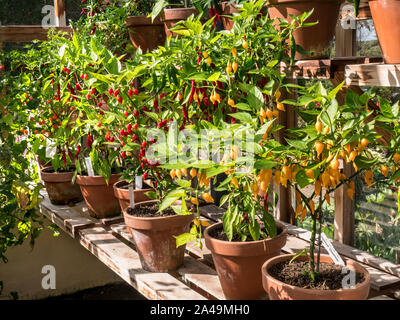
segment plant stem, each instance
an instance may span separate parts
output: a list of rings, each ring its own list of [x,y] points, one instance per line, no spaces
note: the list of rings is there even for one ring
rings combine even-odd
[[[322,224],[323,220],[322,203],[322,191],[319,198],[319,207],[317,212],[318,212],[319,223],[318,240],[318,245],[317,264],[317,272],[319,272],[320,268],[320,260],[321,246],[321,242]]]
[[[316,224],[317,216],[315,212],[313,215],[312,213],[312,233],[310,241],[310,272],[312,276],[312,280],[314,278],[313,276],[315,273],[315,266],[314,251],[315,247],[316,229]]]

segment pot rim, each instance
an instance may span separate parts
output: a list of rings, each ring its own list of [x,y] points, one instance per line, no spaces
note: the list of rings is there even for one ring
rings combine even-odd
[[[121,181],[117,181],[113,184],[113,188],[118,190],[119,191],[121,190],[122,192],[127,191],[128,193],[128,189],[124,189],[117,185],[121,183],[126,183],[127,185],[131,185],[127,183],[126,180],[119,180]],[[150,191],[155,190],[149,186],[149,188],[135,189],[134,188],[134,192],[141,191]],[[146,185],[148,186],[145,182],[144,185]],[[131,183],[132,185],[134,184],[132,183]]]
[[[355,285],[353,288],[345,289],[328,290],[308,289],[301,288],[296,286],[290,285],[279,280],[274,277],[268,272],[268,268],[277,263],[282,261],[275,261],[277,260],[281,260],[285,261],[289,260],[295,256],[295,252],[294,254],[286,254],[273,257],[267,260],[263,265],[261,270],[262,272],[263,279],[266,279],[270,278],[274,281],[281,286],[285,286],[287,288],[298,291],[303,292],[306,294],[311,294],[317,292],[321,292],[319,293],[324,294],[330,295],[333,293],[337,293],[339,294],[343,292],[347,292],[350,290],[357,290],[365,286],[370,286],[370,275],[368,271],[356,261],[345,258],[346,267],[350,265],[348,263],[358,267],[364,275],[364,281]],[[321,256],[326,257],[332,260],[328,254],[321,254]],[[267,279],[263,281],[268,281]]]
[[[102,185],[100,186],[106,185],[104,176],[99,175],[93,176],[81,175],[77,175],[76,179],[76,183],[82,186],[97,186]],[[108,186],[113,186],[114,183],[113,180],[116,179],[118,180],[121,175],[122,174],[118,173],[116,174],[111,174],[109,181]]]
[[[220,222],[213,224],[205,229],[204,234],[205,239],[207,237],[212,241],[219,244],[227,244],[227,243],[239,246],[245,246],[251,244],[257,245],[267,241],[271,241],[285,236],[287,235],[287,229],[281,222],[277,221],[276,220],[277,227],[279,227],[282,231],[274,237],[272,238],[265,239],[254,241],[238,242],[240,241],[228,241],[217,239],[211,236],[209,233],[211,230],[216,229],[223,225],[223,224],[224,223]]]
[[[67,182],[72,183],[73,175],[74,175],[74,171],[60,172],[46,172],[45,169],[51,168],[53,167],[45,167],[40,170],[40,175],[42,180],[46,183],[65,183]]]
[[[159,16],[156,17],[152,23],[151,17],[147,17],[146,15],[139,15],[137,16],[129,16],[126,21],[126,25],[129,29],[130,28],[138,26],[157,26],[162,25],[162,22]]]

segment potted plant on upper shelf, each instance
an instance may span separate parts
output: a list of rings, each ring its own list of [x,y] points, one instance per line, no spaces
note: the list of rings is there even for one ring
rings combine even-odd
[[[391,124],[383,127],[392,134],[393,142],[388,146],[380,145],[379,136],[375,131],[375,120],[370,121],[374,111],[368,110],[369,93],[364,93],[361,97],[347,89],[346,102],[343,106],[338,105],[335,97],[341,86],[328,92],[320,82],[311,87],[300,90],[300,98],[296,101],[285,101],[298,106],[297,112],[306,123],[302,128],[288,130],[287,145],[278,155],[273,152],[271,156],[278,164],[273,166],[276,175],[284,178],[284,182],[296,189],[296,215],[300,215],[302,220],[309,212],[312,218],[312,230],[309,251],[304,250],[298,254],[284,255],[270,259],[262,267],[264,287],[271,299],[366,299],[369,293],[370,275],[366,269],[352,260],[345,260],[345,265],[339,265],[340,259],[335,260],[329,255],[321,254],[322,226],[324,218],[322,206],[325,202],[330,203],[332,193],[340,187],[344,187],[348,196],[353,199],[355,191],[354,177],[363,175],[366,183],[370,186],[373,180],[372,167],[379,166],[384,176],[389,177],[388,163],[393,159],[397,166],[393,167],[394,178],[399,176],[398,164],[400,160],[398,153],[398,120],[395,120],[399,112],[397,104],[393,108],[385,101],[380,101],[382,115],[378,116],[379,119]],[[340,171],[345,165],[354,167],[353,173],[345,174]],[[387,157],[381,158],[383,152],[387,152]],[[349,279],[345,278],[349,273],[344,267],[350,270]]]
[[[393,64],[400,63],[400,47],[397,40],[400,36],[400,30],[397,23],[400,16],[400,3],[396,0],[375,0],[373,1],[368,1],[372,16],[376,32],[383,55],[384,62],[388,64]],[[359,11],[360,1],[358,0],[349,0],[349,2],[353,2],[355,7],[355,15],[357,16]]]
[[[157,0],[153,8],[151,15],[153,22],[161,13],[161,20],[164,24],[165,29],[165,33],[167,37],[171,36],[175,36],[179,35],[169,30],[172,28],[180,21],[186,20],[189,16],[194,15],[195,17],[198,13],[197,9],[193,7],[188,7],[189,1],[185,0]]]
[[[294,57],[295,46],[291,48],[287,40],[293,32],[305,22],[299,18],[296,25],[284,22],[280,24],[280,31],[273,27],[274,21],[269,19],[259,19],[259,12],[265,1],[250,2],[241,9],[241,19],[237,18],[235,27],[231,32],[218,34],[209,21],[201,29],[199,21],[182,23],[180,27],[186,31],[184,36],[176,43],[184,48],[194,47],[196,51],[175,52],[182,62],[182,69],[177,78],[189,80],[191,84],[182,94],[184,121],[180,129],[211,130],[212,134],[202,134],[199,140],[211,145],[206,150],[220,149],[224,146],[212,142],[213,138],[220,136],[214,131],[221,132],[221,139],[232,138],[232,133],[239,135],[251,129],[257,131],[254,142],[247,141],[254,149],[261,161],[275,142],[265,145],[274,131],[281,128],[273,122],[285,108],[279,99],[285,78],[276,68],[280,61],[291,61],[285,52],[293,50],[290,56]],[[251,153],[239,158],[237,153],[240,148],[236,146],[227,150],[222,162],[212,163],[202,161],[198,164],[192,158],[182,163],[175,164],[175,169],[189,169],[191,166],[202,170],[199,182],[206,184],[207,180],[225,172],[228,176],[216,190],[223,190],[229,193],[221,199],[221,205],[228,203],[228,208],[223,218],[223,223],[207,228],[205,234],[206,245],[211,251],[225,296],[230,299],[256,299],[265,296],[261,280],[261,265],[269,257],[279,254],[281,247],[285,244],[286,234],[282,225],[276,227],[274,219],[266,209],[267,205],[260,205],[268,191],[267,174],[263,166],[249,168],[243,172],[239,170],[247,168],[246,157],[251,157]],[[200,239],[201,229],[194,229],[189,233],[177,237],[177,245]],[[260,188],[263,192],[262,196],[257,195]],[[194,197],[190,191],[186,197]],[[197,30],[203,30],[200,35]],[[211,199],[207,193],[206,198]]]
[[[164,25],[159,17],[157,17],[153,20],[148,16],[151,12],[154,5],[154,0],[148,1],[134,2],[135,10],[129,14],[131,15],[127,18],[126,25],[130,31],[130,38],[133,45],[136,49],[140,47],[143,52],[151,51],[159,46],[164,44],[165,40],[165,36]]]

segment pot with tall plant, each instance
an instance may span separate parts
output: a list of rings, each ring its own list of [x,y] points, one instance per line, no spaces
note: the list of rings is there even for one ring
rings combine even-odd
[[[180,35],[170,30],[179,22],[184,21],[192,15],[197,16],[198,12],[196,8],[192,7],[189,7],[189,1],[185,0],[157,0],[153,8],[151,16],[153,23],[158,18],[164,23],[165,33],[167,37]]]
[[[396,178],[400,175],[398,167],[400,156],[395,142],[387,145],[381,143],[375,127],[380,125],[371,120],[372,111],[365,108],[370,98],[368,92],[361,96],[348,90],[345,105],[339,105],[335,97],[343,84],[328,92],[320,82],[311,87],[299,90],[300,98],[296,101],[289,100],[285,102],[297,106],[297,112],[305,122],[305,126],[291,131],[287,139],[288,144],[283,151],[278,154],[271,153],[271,157],[277,164],[272,166],[275,183],[293,187],[296,191],[296,215],[302,220],[308,213],[312,217],[312,231],[308,253],[306,249],[295,255],[287,255],[270,259],[262,267],[264,288],[271,299],[366,299],[369,293],[370,275],[366,269],[354,261],[343,259],[328,249],[329,255],[322,254],[322,243],[329,249],[328,241],[322,231],[324,220],[323,204],[331,202],[332,193],[339,188],[345,188],[347,196],[353,199],[355,192],[355,178],[359,176],[364,178],[366,184],[372,185],[374,176],[370,168],[379,167],[386,181]],[[391,134],[392,141],[398,141],[398,123],[395,119],[399,112],[398,107],[392,107],[385,99],[380,99],[381,120],[389,123],[385,127]],[[393,164],[391,177],[387,166]],[[346,175],[341,169],[347,166]],[[387,153],[385,158],[379,156]]]

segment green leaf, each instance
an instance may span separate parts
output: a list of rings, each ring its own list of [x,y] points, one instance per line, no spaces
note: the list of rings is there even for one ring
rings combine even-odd
[[[158,213],[159,211],[159,213],[163,211],[169,207],[175,202],[181,198],[181,196],[171,197],[167,197],[169,196],[165,197],[161,204],[160,205]]]
[[[218,81],[219,77],[221,73],[222,72],[216,72],[207,79],[209,81]]]
[[[313,182],[313,179],[310,178],[306,175],[305,170],[300,170],[296,175],[296,181],[300,188],[303,188],[309,185]]]
[[[306,249],[303,249],[303,250],[295,254],[291,260],[289,261],[289,265],[290,264],[295,260],[302,255],[304,255],[308,256]]]
[[[234,113],[228,114],[232,117],[241,121],[245,123],[253,123],[254,121],[253,117],[248,113],[244,112],[236,112],[238,113]]]
[[[262,160],[257,160],[254,165],[255,168],[258,169],[271,169],[276,167],[277,166],[277,162],[275,161],[264,159],[260,159]]]
[[[265,229],[270,237],[272,238],[276,237],[277,233],[277,228],[275,220],[272,215],[268,213],[264,213],[263,216],[263,220],[265,227]]]
[[[250,106],[255,110],[257,110],[264,106],[264,102],[265,103],[263,95],[261,91],[258,87],[254,86],[250,89],[250,90],[247,97],[247,100]]]
[[[156,200],[157,199],[157,195],[156,192],[152,191],[149,191],[144,194],[148,197],[148,198],[152,200]]]

